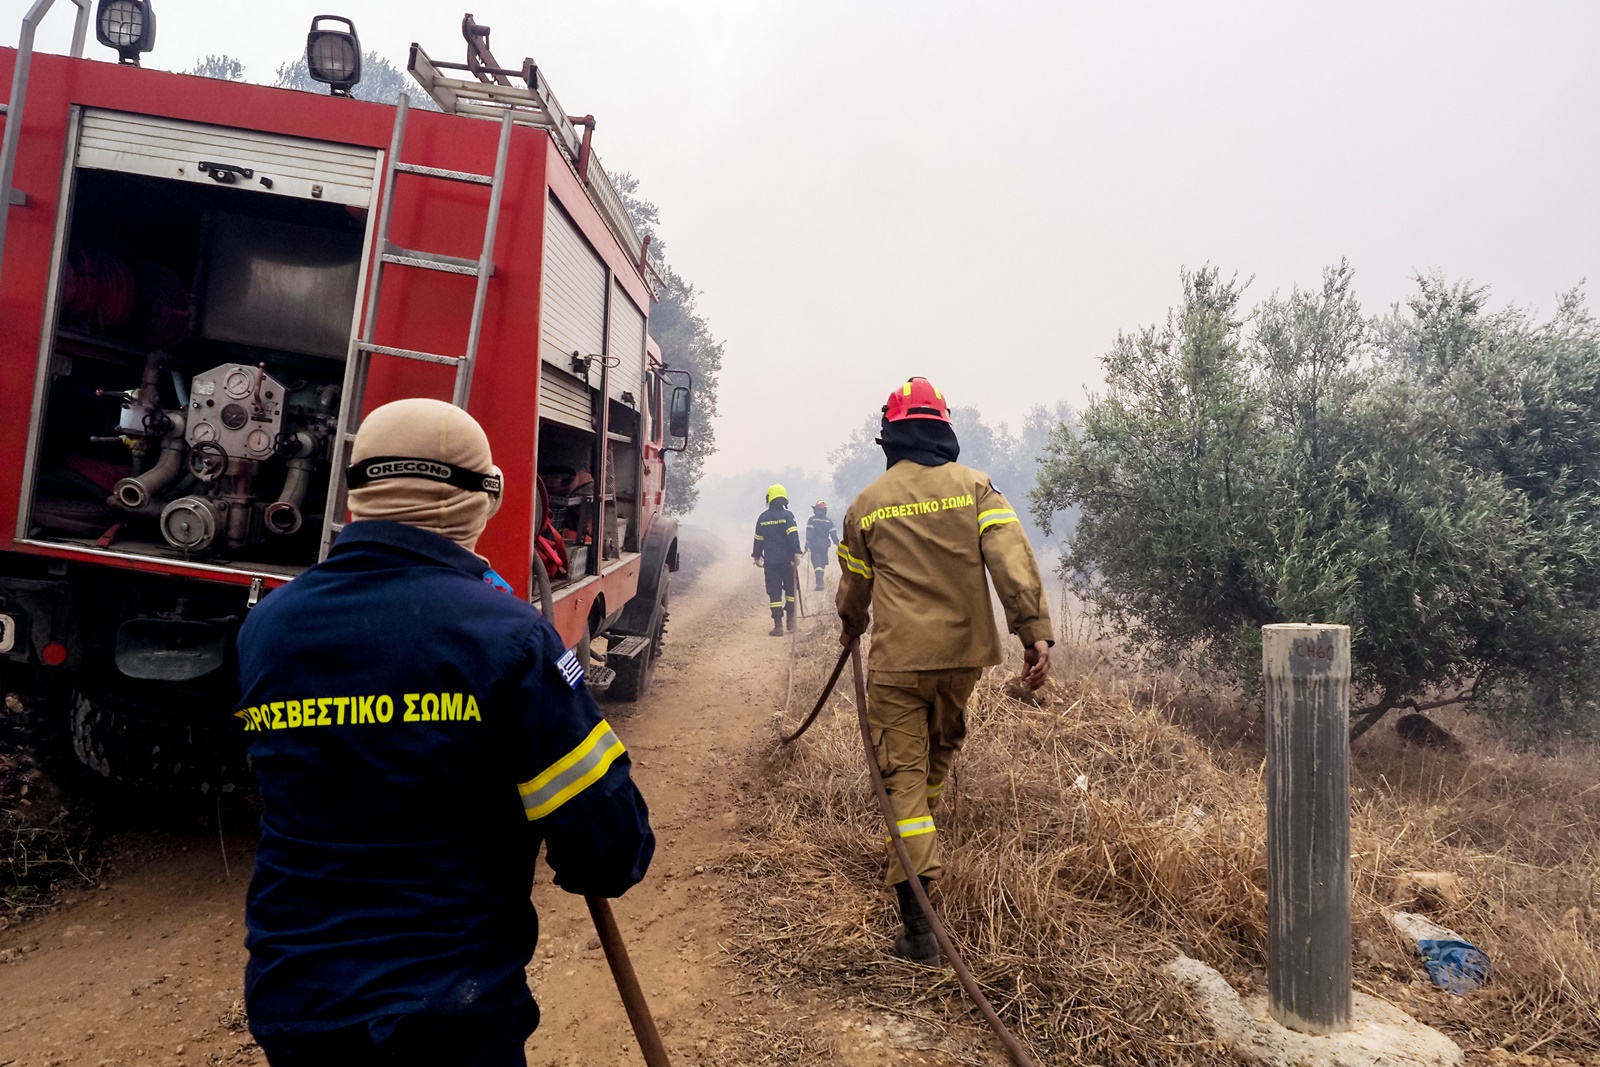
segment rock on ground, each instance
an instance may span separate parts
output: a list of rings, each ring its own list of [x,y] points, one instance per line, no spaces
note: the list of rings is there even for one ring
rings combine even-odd
[[[1212,1022],[1219,1038],[1238,1056],[1251,1062],[1288,1067],[1454,1067],[1463,1063],[1463,1052],[1450,1038],[1419,1022],[1386,1001],[1355,992],[1352,1008],[1352,1030],[1332,1035],[1307,1035],[1285,1028],[1269,1017],[1266,996],[1241,997],[1214,968],[1181,954],[1165,967],[1169,975],[1191,994],[1202,1013]]]

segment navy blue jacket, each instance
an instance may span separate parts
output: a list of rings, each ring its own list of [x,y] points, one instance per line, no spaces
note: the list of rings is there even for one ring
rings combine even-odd
[[[240,711],[263,805],[260,843],[247,902],[247,1007],[253,1032],[266,1035],[323,1030],[366,1022],[377,1036],[406,1014],[477,1014],[513,1008],[531,998],[523,973],[537,942],[537,919],[530,897],[536,852],[543,841],[558,886],[575,893],[616,897],[643,878],[655,849],[646,806],[628,775],[629,759],[584,685],[582,667],[537,610],[493,585],[482,560],[437,534],[392,522],[350,523],[326,560],[258,603],[239,634]]]
[[[788,564],[793,557],[801,553],[799,528],[792,513],[785,506],[775,503],[770,505],[758,518],[753,541],[752,558],[762,558],[767,563],[777,563]]]
[[[840,539],[833,520],[827,516],[814,514],[808,520],[806,530],[807,546],[814,560],[825,560],[830,554],[831,547],[838,544]]]

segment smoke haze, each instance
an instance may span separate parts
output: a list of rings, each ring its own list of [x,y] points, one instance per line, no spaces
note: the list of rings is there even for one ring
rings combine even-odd
[[[537,59],[568,110],[598,116],[596,147],[610,170],[631,170],[660,210],[670,262],[704,292],[700,307],[727,347],[715,474],[756,467],[818,470],[895,382],[914,372],[931,376],[952,400],[1017,427],[1033,403],[1081,402],[1117,332],[1158,320],[1179,295],[1178,269],[1210,262],[1255,279],[1249,297],[1317,282],[1321,266],[1348,256],[1370,313],[1408,294],[1412,273],[1434,269],[1492,285],[1492,299],[1551,309],[1556,293],[1600,272],[1600,150],[1593,135],[1600,6],[1582,3],[1362,2],[1325,6],[1262,3],[974,4],[872,1],[616,3],[476,5],[502,60]],[[251,81],[270,81],[277,65],[300,54],[311,16],[330,8],[355,20],[364,44],[402,65],[414,39],[435,55],[458,59],[460,9],[418,0],[279,1],[244,20],[245,4],[159,0],[159,41],[147,64],[181,70],[213,51],[239,56]],[[60,0],[39,46],[64,52],[73,8]],[[7,4],[0,39],[13,44],[22,3]]]

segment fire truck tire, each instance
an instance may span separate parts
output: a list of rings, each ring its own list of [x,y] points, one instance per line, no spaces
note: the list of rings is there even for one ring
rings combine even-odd
[[[231,793],[249,784],[242,748],[231,735],[232,720],[223,708],[217,711],[217,729],[202,728],[186,715],[154,712],[146,705],[95,684],[79,681],[68,688],[67,711],[73,753],[94,779],[124,787],[161,792],[188,791]]]
[[[593,663],[593,640],[594,630],[592,621],[588,621],[574,648],[575,654],[587,673]]]
[[[80,763],[89,770],[105,778],[111,778],[111,768],[106,752],[106,744],[113,728],[108,710],[94,702],[81,690],[73,687],[68,696],[68,710],[73,751]]]
[[[664,567],[658,579],[656,602],[651,618],[647,648],[643,653],[619,664],[616,676],[606,691],[607,698],[627,702],[638,701],[648,689],[664,643],[665,630],[669,615],[670,575]]]

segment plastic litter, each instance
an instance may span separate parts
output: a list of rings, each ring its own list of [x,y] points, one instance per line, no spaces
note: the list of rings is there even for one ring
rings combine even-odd
[[[1471,943],[1460,939],[1425,939],[1417,942],[1417,952],[1423,957],[1424,965],[1433,984],[1454,994],[1461,995],[1483,987],[1490,975],[1491,965],[1488,955]]]
[[[1388,912],[1387,917],[1393,926],[1412,940],[1433,984],[1458,996],[1483,987],[1491,975],[1492,965],[1487,953],[1463,938],[1454,931],[1423,916],[1403,911]]]

